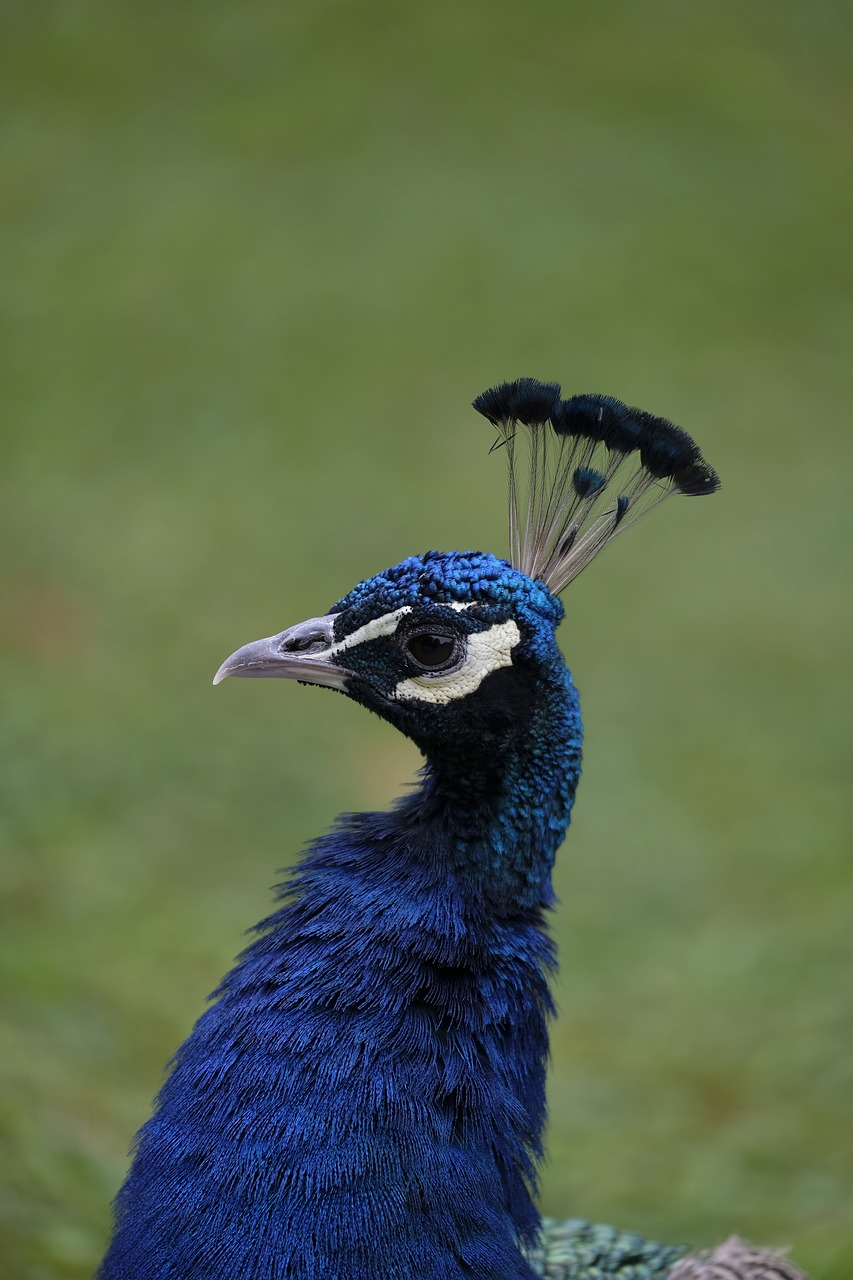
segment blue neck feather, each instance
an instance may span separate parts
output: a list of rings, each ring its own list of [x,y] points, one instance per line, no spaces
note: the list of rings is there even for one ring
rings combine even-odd
[[[549,870],[568,823],[580,768],[581,729],[577,701],[568,672],[561,662],[522,737],[480,761],[433,749],[420,786],[388,813],[346,816],[312,846],[281,888],[282,907],[264,923],[179,1051],[152,1118],[141,1131],[131,1172],[117,1202],[117,1231],[100,1273],[101,1280],[379,1280],[527,1280],[534,1275],[518,1246],[534,1241],[540,1223],[533,1201],[545,1110],[544,1085],[553,947],[544,930],[544,911],[552,901]]]

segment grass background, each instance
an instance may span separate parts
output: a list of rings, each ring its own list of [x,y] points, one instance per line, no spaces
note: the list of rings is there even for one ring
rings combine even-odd
[[[561,379],[567,391],[603,390],[671,417],[695,434],[725,482],[712,502],[673,502],[599,561],[567,594],[563,644],[583,694],[589,742],[576,820],[558,867],[561,1017],[555,1031],[543,1207],[703,1244],[732,1231],[787,1244],[819,1280],[847,1280],[853,1270],[851,967],[850,676],[851,136],[853,17],[841,0],[559,3],[206,0],[51,0],[2,6],[2,564],[2,1114],[0,1274],[20,1280],[78,1280],[97,1265],[131,1134],[145,1118],[164,1063],[240,945],[240,932],[267,911],[275,870],[340,809],[387,803],[418,763],[406,742],[343,699],[281,683],[209,685],[218,662],[240,643],[323,611],[359,578],[427,547],[505,549],[503,468],[468,401],[490,383],[522,374]]]

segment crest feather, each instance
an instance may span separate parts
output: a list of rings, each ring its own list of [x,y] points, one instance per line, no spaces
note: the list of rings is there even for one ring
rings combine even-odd
[[[499,433],[493,447],[505,447],[509,473],[510,557],[514,565],[529,576],[544,581],[553,593],[559,593],[612,538],[675,492],[693,496],[715,492],[720,481],[689,434],[665,419],[625,405],[612,396],[585,394],[562,400],[560,385],[524,378],[489,389],[475,399],[472,406],[491,421]]]

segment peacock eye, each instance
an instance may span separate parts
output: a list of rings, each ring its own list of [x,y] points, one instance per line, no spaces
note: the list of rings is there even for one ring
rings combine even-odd
[[[458,643],[455,637],[431,631],[413,633],[406,638],[404,646],[407,653],[417,666],[427,670],[439,670],[455,664],[458,656]]]

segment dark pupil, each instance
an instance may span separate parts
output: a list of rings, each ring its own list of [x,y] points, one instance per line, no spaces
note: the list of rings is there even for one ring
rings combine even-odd
[[[414,659],[420,664],[426,667],[437,667],[442,665],[450,659],[454,650],[454,640],[445,636],[428,633],[422,633],[411,637],[407,643],[408,650]]]

